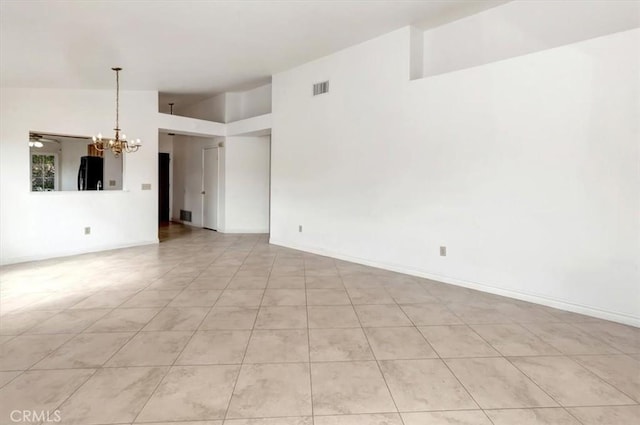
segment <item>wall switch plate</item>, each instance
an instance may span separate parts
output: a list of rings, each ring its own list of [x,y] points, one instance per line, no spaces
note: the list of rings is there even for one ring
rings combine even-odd
[[[149,183],[143,183],[141,186],[142,190],[151,190],[151,184]]]
[[[445,246],[440,246],[440,256],[447,256],[447,247]]]
[[[302,225],[299,225],[299,232],[302,232]]]
[[[90,235],[91,233],[91,227],[85,227],[84,230],[84,234],[86,235]]]

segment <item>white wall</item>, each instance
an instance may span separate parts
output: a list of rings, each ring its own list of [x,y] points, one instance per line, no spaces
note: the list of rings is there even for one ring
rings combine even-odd
[[[176,105],[174,110],[176,115],[223,123],[228,123],[271,113],[271,84],[267,84],[250,90],[235,92],[222,93],[191,105],[181,106]]]
[[[410,29],[405,28],[273,77],[272,183],[271,242],[401,271],[629,323],[640,325],[640,267],[639,78],[640,30],[634,30],[425,79],[409,81]],[[329,78],[331,83],[329,94],[311,97],[312,83]],[[440,245],[448,246],[448,257],[439,257]]]
[[[0,184],[0,260],[3,264],[141,244],[157,242],[157,91],[121,91],[121,124],[127,134],[142,140],[144,144],[138,152],[125,155],[125,191],[99,191],[31,193],[28,140],[30,131],[58,134],[111,134],[114,94],[112,90],[77,90],[9,89],[2,88],[0,95],[0,114],[2,121],[0,128],[0,166],[2,173]],[[152,183],[152,191],[141,191],[142,183]],[[84,235],[84,226],[91,226],[91,235]],[[46,220],[42,219],[46,210]]]
[[[63,140],[61,143],[61,148],[59,152],[60,170],[60,190],[67,191],[78,191],[78,173],[81,157],[87,155],[87,143],[74,140]]]
[[[270,152],[270,136],[261,137],[227,137],[225,143],[225,223],[223,231],[227,233],[269,233]]]
[[[272,88],[271,84],[267,84],[254,89],[241,92],[227,93],[226,102],[226,118],[225,122],[232,122],[271,113],[272,92]]]
[[[175,105],[174,109],[174,113],[178,115],[222,123],[226,122],[226,113],[225,109],[226,105],[226,100],[225,93],[220,94],[196,103],[192,105],[188,105],[184,106],[180,105]]]
[[[424,32],[425,53],[424,58],[424,75],[428,76],[484,64],[521,55],[544,50],[640,26],[640,2],[624,0],[601,0],[577,1],[513,1]]]

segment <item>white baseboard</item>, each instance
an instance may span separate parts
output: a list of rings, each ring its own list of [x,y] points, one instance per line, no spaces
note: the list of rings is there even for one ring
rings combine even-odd
[[[374,261],[330,251],[322,248],[306,246],[270,238],[269,243],[280,246],[338,259],[364,265],[437,281],[480,291],[543,305],[563,310],[612,321],[640,328],[640,317],[600,309],[595,307],[573,303],[568,301],[546,296],[501,288],[486,284],[449,277],[403,266]]]
[[[127,248],[154,244],[158,244],[160,240],[156,239],[148,241],[142,241],[126,244],[104,245],[96,246],[86,249],[63,250],[55,253],[30,255],[26,256],[14,257],[3,259],[0,262],[1,266],[27,262],[44,260],[71,256],[111,250]]]

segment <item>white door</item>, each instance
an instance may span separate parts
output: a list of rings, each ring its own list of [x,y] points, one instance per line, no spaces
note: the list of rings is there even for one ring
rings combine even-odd
[[[218,148],[205,148],[203,151],[203,188],[202,192],[203,198],[203,227],[210,229],[217,230],[217,217],[218,195]]]

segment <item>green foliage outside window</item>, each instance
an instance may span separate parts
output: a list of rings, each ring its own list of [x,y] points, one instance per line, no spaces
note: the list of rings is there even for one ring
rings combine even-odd
[[[50,154],[32,154],[31,175],[31,179],[32,191],[51,191],[55,190],[55,179],[56,175],[55,160],[55,156]]]

